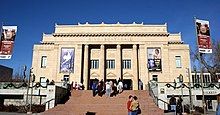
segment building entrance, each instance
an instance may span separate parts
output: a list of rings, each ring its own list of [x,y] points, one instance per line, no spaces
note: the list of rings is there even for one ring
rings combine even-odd
[[[123,89],[126,90],[132,90],[132,80],[130,79],[123,79],[123,86],[124,84]]]

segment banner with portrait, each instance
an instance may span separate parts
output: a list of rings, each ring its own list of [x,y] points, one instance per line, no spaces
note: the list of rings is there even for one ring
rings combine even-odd
[[[16,35],[17,30],[17,26],[2,26],[1,33],[0,49],[0,59],[11,59],[13,49],[14,45],[14,43]]]
[[[197,39],[199,51],[201,53],[212,53],[212,47],[211,43],[210,32],[209,21],[196,19],[195,21],[196,21],[197,38]]]
[[[74,48],[61,48],[60,64],[60,72],[65,73],[69,72],[73,72],[74,70]]]
[[[161,49],[159,48],[148,48],[147,50],[148,64],[148,70],[151,71],[161,71],[162,70],[161,63]]]

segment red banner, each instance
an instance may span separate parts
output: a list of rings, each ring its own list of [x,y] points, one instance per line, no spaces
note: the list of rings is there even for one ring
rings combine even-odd
[[[3,26],[2,28],[2,32],[0,44],[0,59],[11,59],[13,49],[14,43],[15,38],[17,30],[17,26]]]
[[[196,23],[197,35],[197,39],[199,51],[201,53],[212,53],[212,48],[210,34],[209,21],[201,20],[196,19]]]

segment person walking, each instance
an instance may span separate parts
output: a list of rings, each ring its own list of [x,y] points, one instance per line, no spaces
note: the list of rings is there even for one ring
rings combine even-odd
[[[109,98],[110,97],[111,91],[111,87],[110,82],[107,81],[106,84],[106,94]]]
[[[179,113],[177,114],[182,115],[183,110],[182,105],[182,101],[183,101],[181,97],[179,95],[179,99],[177,101],[177,108],[176,113]]]
[[[131,104],[133,100],[133,96],[131,95],[129,95],[129,100],[127,101],[127,105],[128,115],[132,115],[132,111],[130,107],[131,107]]]
[[[169,101],[170,107],[171,105],[171,110],[176,112],[176,99],[173,94]]]
[[[118,92],[121,93],[122,93],[123,89],[123,85],[122,81],[119,81],[117,88]]]
[[[93,94],[93,96],[94,98],[97,92],[97,85],[95,81],[93,81],[92,88]]]

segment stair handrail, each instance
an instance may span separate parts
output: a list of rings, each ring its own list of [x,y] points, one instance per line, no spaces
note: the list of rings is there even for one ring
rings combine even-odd
[[[148,84],[149,94],[153,99],[154,103],[158,106],[158,102],[160,101],[163,102],[164,105],[164,110],[166,107],[165,108],[166,104],[167,106],[171,105],[169,103],[163,100],[158,98],[154,93],[152,89],[150,83],[151,85],[152,81],[149,81]]]
[[[156,96],[155,95],[152,89],[151,88],[151,84],[150,86],[151,81],[149,81],[148,84],[149,95],[153,98],[154,103],[158,106],[158,97]]]
[[[47,102],[48,104],[47,110],[48,109],[50,108],[50,102],[56,99],[54,98],[51,99],[43,103],[44,104],[41,104],[46,106]],[[45,109],[46,111],[46,108]]]

